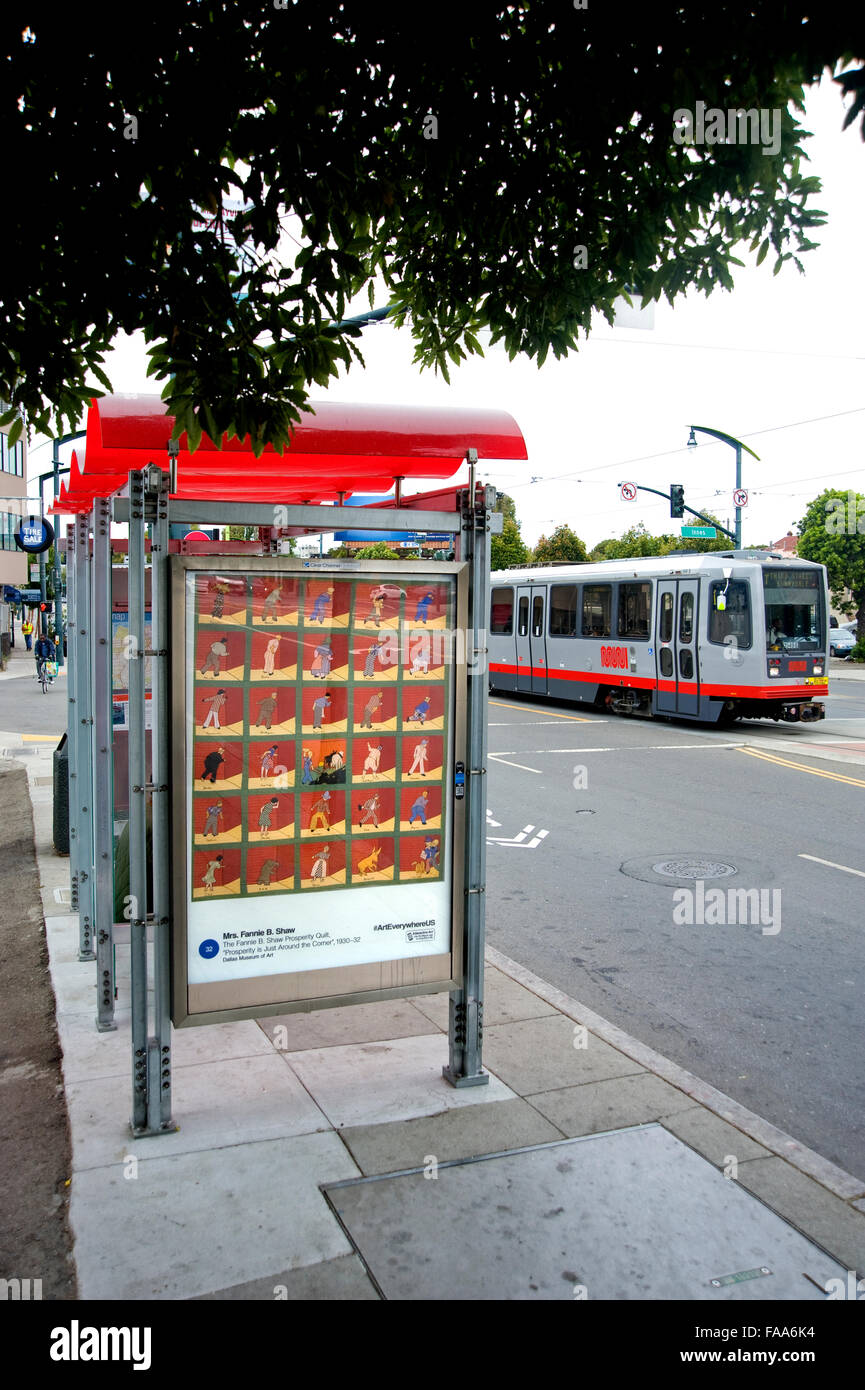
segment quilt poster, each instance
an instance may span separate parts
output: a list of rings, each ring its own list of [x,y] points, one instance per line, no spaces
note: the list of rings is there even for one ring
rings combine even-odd
[[[451,871],[449,837],[453,672],[449,641],[455,624],[456,582],[454,575],[432,576],[256,570],[252,572],[186,572],[185,635],[188,979],[195,984],[445,953],[451,945]]]

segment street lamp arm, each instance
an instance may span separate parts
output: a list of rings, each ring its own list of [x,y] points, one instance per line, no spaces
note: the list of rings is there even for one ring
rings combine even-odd
[[[760,456],[741,441],[726,433],[707,427],[692,425],[690,427],[691,431],[699,431],[707,434],[734,447],[744,450],[759,461]]]

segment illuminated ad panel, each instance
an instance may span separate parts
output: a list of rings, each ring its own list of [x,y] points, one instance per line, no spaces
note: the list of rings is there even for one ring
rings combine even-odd
[[[328,1004],[445,988],[454,983],[455,933],[462,927],[464,803],[454,798],[453,766],[465,757],[466,648],[466,565],[357,562],[312,565],[294,558],[172,557],[172,720],[174,943],[174,1022],[188,1024]]]

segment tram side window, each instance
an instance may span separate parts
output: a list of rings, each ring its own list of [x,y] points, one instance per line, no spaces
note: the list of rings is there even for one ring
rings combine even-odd
[[[492,634],[503,635],[511,635],[513,631],[513,617],[514,599],[513,588],[497,588],[492,590],[491,599],[491,611],[490,630]]]
[[[549,636],[575,636],[577,628],[577,584],[569,585],[552,585],[550,592]]]
[[[521,596],[519,600],[518,619],[518,635],[523,637],[528,634],[529,608],[529,601],[527,596]]]
[[[612,590],[610,585],[585,585],[583,589],[582,635],[593,637],[609,637],[611,633],[611,600]]]
[[[693,639],[693,617],[694,601],[693,594],[689,592],[683,592],[680,601],[680,609],[679,642],[685,644],[690,644]]]
[[[708,640],[712,643],[723,644],[734,637],[739,648],[751,648],[752,637],[749,585],[742,581],[714,581],[710,587]]]
[[[661,642],[668,643],[672,641],[674,600],[672,592],[666,591],[662,594],[661,622],[659,635]],[[669,671],[663,674],[670,674]]]
[[[648,639],[650,632],[651,608],[651,586],[648,582],[638,584],[623,584],[619,585],[618,610],[618,636],[627,639]]]

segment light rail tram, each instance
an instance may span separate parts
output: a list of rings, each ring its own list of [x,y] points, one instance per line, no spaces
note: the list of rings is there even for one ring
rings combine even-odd
[[[723,725],[739,718],[810,722],[825,718],[825,707],[817,697],[828,695],[828,593],[825,566],[764,551],[734,550],[550,567],[522,567],[492,573],[488,646],[490,690],[557,697],[626,715],[675,718]]]

